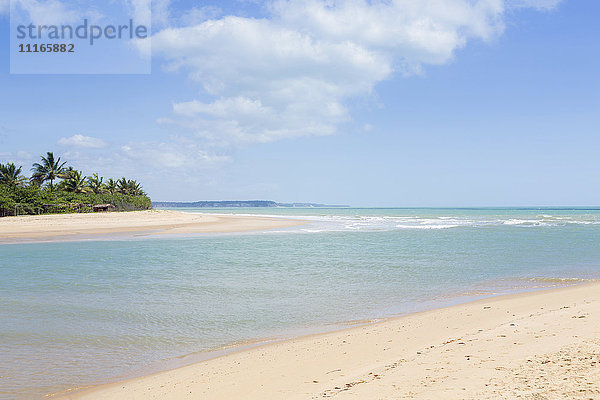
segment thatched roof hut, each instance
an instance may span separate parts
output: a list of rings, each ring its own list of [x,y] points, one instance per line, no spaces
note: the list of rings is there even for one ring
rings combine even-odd
[[[114,210],[116,208],[114,205],[110,204],[99,204],[93,206],[93,211],[96,212],[106,212]]]

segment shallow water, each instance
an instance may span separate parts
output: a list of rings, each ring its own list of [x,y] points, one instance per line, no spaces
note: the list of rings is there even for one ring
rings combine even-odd
[[[584,209],[474,209],[446,210],[420,209],[267,209],[205,209],[184,211],[295,216],[313,221],[309,225],[269,232],[188,237],[150,238],[115,241],[97,241],[4,245],[0,247],[0,398],[36,398],[71,387],[103,382],[185,354],[214,349],[251,339],[284,337],[302,332],[326,330],[348,321],[385,317],[494,294],[577,283],[584,279],[600,278],[600,211]]]

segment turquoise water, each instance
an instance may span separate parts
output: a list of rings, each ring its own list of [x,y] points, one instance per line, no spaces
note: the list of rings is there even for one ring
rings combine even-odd
[[[37,398],[72,387],[93,384],[158,368],[177,356],[217,349],[254,339],[279,338],[334,328],[350,321],[386,317],[494,294],[569,284],[600,277],[600,210],[578,209],[470,209],[448,210],[418,209],[189,209],[184,211],[292,216],[309,220],[309,225],[273,231],[239,234],[52,243],[1,245],[0,255],[0,398]]]

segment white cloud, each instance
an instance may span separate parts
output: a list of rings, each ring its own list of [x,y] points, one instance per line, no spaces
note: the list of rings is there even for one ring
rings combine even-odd
[[[151,4],[150,0],[128,0],[126,4],[129,8],[129,13],[132,17],[136,24],[142,24],[150,27],[152,20],[152,11]]]
[[[31,165],[32,159],[33,158],[31,154],[23,150],[21,150],[14,152],[0,152],[0,163],[14,163],[18,167],[22,165],[23,169],[22,173],[26,175],[28,170],[28,166]]]
[[[56,25],[77,22],[83,17],[78,7],[71,2],[55,0],[12,0],[12,5],[14,11],[22,10],[28,15],[27,20],[37,25]],[[21,14],[14,14],[10,17],[15,17]]]
[[[469,38],[489,39],[501,32],[503,28],[501,17],[503,10],[503,0],[481,0],[477,1],[459,0],[418,1],[410,0],[397,0],[389,2],[358,0],[332,1],[310,0],[277,0],[271,7],[276,17],[283,25],[295,27],[298,31],[331,41],[351,41],[371,49],[384,49],[390,52],[394,57],[406,60],[410,63],[443,63],[451,59],[453,52],[464,45]]]
[[[167,26],[171,17],[170,14],[169,7],[172,0],[154,0],[151,2],[152,8],[152,21],[153,25],[158,26]]]
[[[111,147],[109,151],[93,152],[78,149],[66,151],[57,154],[76,169],[81,170],[88,176],[93,173],[98,173],[106,179],[125,177],[138,180],[143,183],[145,189],[153,196],[152,188],[164,188],[164,183],[172,181],[176,177],[176,183],[169,189],[168,196],[175,198],[174,190],[186,188],[190,193],[195,193],[195,188],[208,182],[218,169],[230,163],[231,160],[229,156],[205,150],[200,144],[178,137],[172,137],[166,142],[131,142],[124,145]],[[3,158],[0,152],[0,163]],[[31,166],[31,161],[26,164]],[[168,194],[163,191],[163,196]]]
[[[203,88],[206,100],[191,99],[173,104],[173,116],[158,120],[193,132],[195,136],[214,145],[240,145],[269,142],[287,138],[334,134],[341,123],[351,119],[346,104],[350,98],[369,95],[376,85],[397,73],[408,75],[422,73],[424,65],[438,65],[450,62],[457,50],[465,46],[469,40],[489,41],[499,36],[504,30],[503,17],[506,5],[504,0],[437,0],[425,1],[403,0],[275,0],[269,4],[269,17],[260,19],[231,16],[205,21],[191,26],[167,28],[154,35],[152,43],[153,53],[164,58],[166,71],[183,71]]]
[[[104,5],[98,2],[74,0],[11,0],[0,0],[0,14],[9,14],[11,4],[13,8],[13,17],[28,23],[31,22],[37,25],[56,25],[81,22],[85,17],[92,23],[100,23],[108,18],[117,18],[121,20],[131,17],[136,23],[150,26],[152,14],[151,0],[124,0],[119,3],[123,7],[121,11],[116,11],[112,2]],[[155,8],[159,17],[164,13],[169,4],[169,0],[157,0]]]
[[[335,132],[333,121],[340,121],[347,118],[346,111],[342,105],[334,101],[328,104],[321,104],[317,107],[299,101],[290,106],[284,107],[264,106],[261,101],[242,97],[219,98],[211,103],[204,103],[196,101],[177,103],[173,106],[174,114],[183,117],[176,121],[165,119],[163,123],[173,123],[180,126],[186,126],[194,131],[196,136],[218,145],[265,143],[287,138],[311,135],[327,135]]]
[[[107,146],[107,144],[104,140],[97,138],[86,136],[79,134],[77,134],[67,138],[63,138],[59,139],[58,144],[62,146],[76,147],[85,148],[102,148]]]
[[[208,21],[192,27],[167,29],[154,36],[152,43],[155,54],[162,54],[168,61],[170,70],[186,70],[192,79],[202,85],[205,91],[216,98],[211,102],[192,101],[174,104],[174,111],[181,126],[192,128],[198,136],[225,143],[240,144],[272,141],[284,138],[311,135],[326,135],[335,132],[336,125],[349,117],[342,102],[345,98],[369,92],[375,83],[389,76],[392,71],[390,59],[384,54],[372,51],[351,42],[336,42],[320,41],[296,31],[287,29],[269,21],[235,17],[230,16],[216,21]]]
[[[202,149],[198,144],[181,139],[174,138],[172,141],[160,143],[148,142],[142,142],[130,143],[121,147],[122,154],[129,159],[148,167],[152,168],[154,171],[158,168],[165,168],[169,169],[176,168],[182,169],[186,168],[191,170],[213,168],[229,162],[230,158],[227,156],[212,154]]]

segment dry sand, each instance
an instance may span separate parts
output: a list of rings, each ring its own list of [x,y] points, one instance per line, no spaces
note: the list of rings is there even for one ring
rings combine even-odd
[[[289,227],[306,223],[306,221],[269,217],[204,214],[193,214],[164,210],[147,210],[149,211],[102,213],[72,214],[62,214],[31,216],[8,217],[0,218],[0,243],[10,243],[32,241],[57,240],[71,240],[81,238],[92,238],[101,235],[138,234],[182,234],[205,233],[220,233],[250,231]]]
[[[95,399],[220,399],[226,400],[319,399],[324,398],[372,400],[399,399],[600,399],[600,283],[590,283],[579,286],[525,294],[504,296],[416,314],[334,332],[263,345],[178,369],[71,393],[66,398],[82,400]]]

